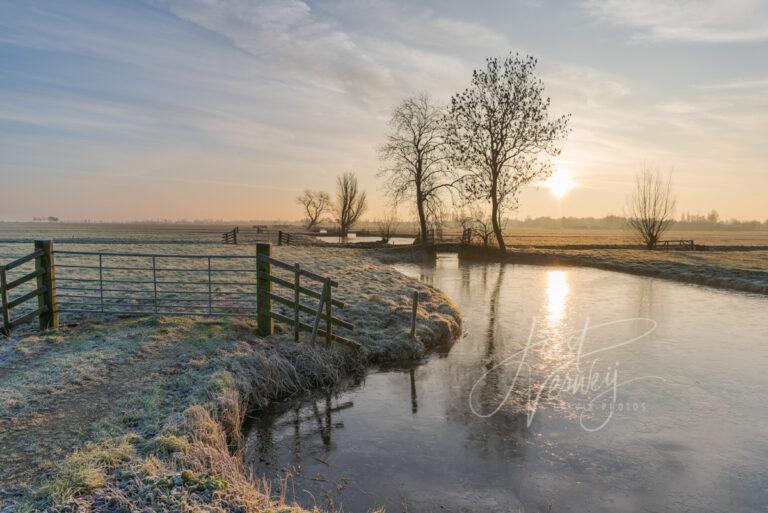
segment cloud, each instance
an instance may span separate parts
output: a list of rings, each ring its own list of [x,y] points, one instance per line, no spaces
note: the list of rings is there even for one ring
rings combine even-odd
[[[315,8],[300,0],[266,0],[258,2],[243,0],[154,0],[154,4],[185,21],[193,23],[220,36],[285,80],[292,80],[333,93],[349,95],[371,109],[382,102],[388,104],[400,96],[403,89],[442,83],[454,78],[457,69],[469,68],[475,59],[462,60],[467,54],[479,49],[484,55],[509,51],[509,44],[505,37],[483,26],[445,17],[431,10],[386,2],[369,3],[340,1],[324,3]]]
[[[699,88],[704,90],[725,91],[725,92],[736,91],[768,90],[768,78],[761,78],[763,79],[740,80],[736,80],[703,85],[699,86]]]
[[[687,1],[673,0],[587,0],[582,4],[586,11],[600,21],[633,29],[639,38],[657,41],[728,42],[768,41],[768,4],[761,0],[691,0]]]

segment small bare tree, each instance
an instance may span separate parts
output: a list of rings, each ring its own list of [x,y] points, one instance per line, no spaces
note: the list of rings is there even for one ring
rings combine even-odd
[[[331,203],[330,196],[327,192],[321,191],[317,191],[305,190],[295,201],[303,207],[306,221],[306,225],[307,230],[312,230],[320,221],[323,215],[329,210]]]
[[[492,218],[490,214],[478,206],[473,206],[470,211],[472,222],[473,238],[476,237],[482,241],[483,247],[488,247],[492,236],[495,234]]]
[[[444,113],[443,108],[434,104],[428,95],[422,94],[406,99],[394,109],[389,123],[391,130],[387,137],[386,143],[379,148],[380,159],[385,162],[385,166],[378,175],[386,178],[385,190],[396,203],[406,200],[412,201],[418,217],[420,240],[425,240],[431,215],[440,207],[442,191],[453,186],[450,176],[450,172],[444,139],[443,121]]]
[[[636,176],[634,188],[628,202],[627,223],[629,229],[635,233],[647,249],[654,249],[662,236],[672,224],[676,200],[671,189],[671,173],[666,177],[657,169],[644,165]]]
[[[334,211],[335,221],[338,224],[341,236],[346,237],[350,229],[360,218],[367,209],[366,198],[366,193],[359,190],[357,178],[354,173],[348,172],[337,177],[337,184],[336,201],[333,207]]]
[[[394,231],[398,223],[397,211],[393,208],[390,212],[386,213],[380,218],[375,219],[376,225],[381,235],[383,242],[388,243],[391,237],[392,232]]]

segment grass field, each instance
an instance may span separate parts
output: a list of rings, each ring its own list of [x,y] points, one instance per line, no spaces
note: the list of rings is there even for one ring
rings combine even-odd
[[[637,244],[636,239],[627,231],[615,229],[588,229],[539,230],[533,229],[507,230],[506,237],[510,245],[552,246],[575,245],[622,245]],[[711,246],[764,246],[768,250],[768,227],[764,230],[738,230],[734,229],[710,230],[671,229],[668,233],[664,235],[664,239],[675,240],[681,239],[688,240],[694,240],[696,244]]]
[[[52,238],[57,241],[128,242],[137,241],[161,243],[170,241],[182,243],[220,244],[222,233],[233,228],[232,224],[169,224],[53,223],[0,223],[0,242],[15,241],[28,241],[36,237]],[[624,245],[636,243],[631,234],[621,229],[546,229],[516,228],[505,232],[509,245],[557,246],[562,245]],[[664,238],[671,239],[692,239],[698,244],[713,246],[765,246],[768,250],[768,228],[751,230],[730,228],[718,230],[700,230],[678,229],[673,227]],[[256,230],[247,225],[240,226],[243,239],[251,243],[257,236]],[[289,230],[301,231],[300,225],[280,227]],[[447,236],[456,236],[461,231],[446,229]]]

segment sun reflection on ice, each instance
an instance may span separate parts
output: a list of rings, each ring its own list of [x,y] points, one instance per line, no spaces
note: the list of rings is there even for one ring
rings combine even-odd
[[[549,327],[553,328],[558,326],[561,322],[564,316],[569,292],[569,285],[567,279],[567,273],[564,271],[554,270],[547,272],[547,286],[546,290],[547,306],[547,318]]]
[[[545,337],[546,342],[542,345],[540,351],[544,370],[569,358],[568,344],[564,337],[566,331],[563,322],[566,314],[566,310],[570,289],[567,277],[567,272],[558,270],[547,271],[547,282],[545,290],[546,327],[542,331],[541,335]]]

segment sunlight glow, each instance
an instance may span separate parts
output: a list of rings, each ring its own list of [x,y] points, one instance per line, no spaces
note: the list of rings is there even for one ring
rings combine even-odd
[[[561,168],[556,170],[550,178],[543,183],[555,197],[560,198],[564,197],[566,194],[576,186],[576,182],[572,179],[570,173],[566,170]]]
[[[567,275],[565,271],[549,271],[547,274],[547,286],[546,290],[548,323],[550,327],[557,326],[564,317],[567,299],[569,292],[569,287],[567,279]]]

